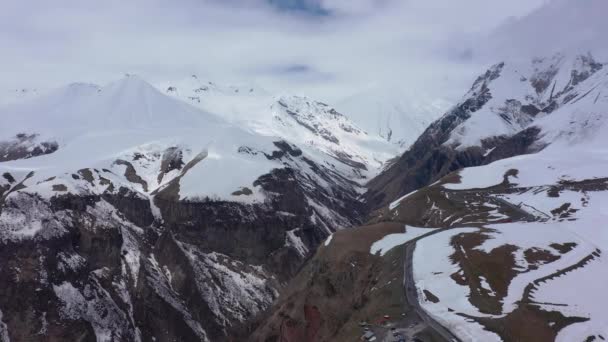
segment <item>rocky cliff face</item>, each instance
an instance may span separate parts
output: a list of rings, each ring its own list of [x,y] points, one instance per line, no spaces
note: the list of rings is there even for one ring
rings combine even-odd
[[[608,76],[603,66],[587,55],[571,58],[558,54],[550,58],[533,60],[525,65],[504,63],[495,65],[477,80],[461,102],[433,124],[403,156],[370,183],[371,190],[364,196],[374,210],[367,225],[338,232],[328,239],[285,290],[254,333],[256,339],[262,341],[312,341],[353,340],[371,332],[379,341],[397,335],[429,341],[459,340],[510,341],[600,340],[606,336],[603,309],[607,304],[596,285],[606,283],[606,273],[599,270],[605,263],[604,253],[608,245],[600,226],[590,223],[605,218],[601,208],[606,198],[606,178],[605,137]],[[572,289],[584,286],[586,293]]]
[[[416,189],[434,182],[450,172],[466,167],[482,165],[504,158],[537,151],[543,148],[551,141],[541,141],[542,132],[535,123],[560,108],[565,107],[572,111],[577,111],[576,102],[600,82],[603,76],[599,72],[604,67],[589,55],[570,57],[559,54],[551,57],[534,59],[530,64],[502,63],[495,65],[477,79],[462,101],[429,126],[413,145],[390,167],[369,183],[369,191],[365,196],[371,207],[378,208]]]
[[[222,340],[234,333],[247,331],[246,323],[272,303],[283,283],[290,279],[310,252],[338,225],[355,225],[362,207],[349,183],[308,160],[320,177],[336,183],[328,188],[341,194],[337,198],[315,184],[298,170],[290,167],[280,168],[255,180],[264,191],[273,194],[265,203],[246,204],[212,199],[178,200],[170,196],[170,191],[161,191],[151,200],[136,189],[141,184],[128,182],[128,175],[122,184],[108,178],[111,171],[83,170],[70,176],[76,184],[84,183],[103,184],[104,191],[68,191],[58,178],[49,181],[53,194],[46,198],[29,188],[27,179],[21,180],[5,172],[0,215],[2,234],[2,285],[9,295],[3,297],[0,303],[11,341],[95,339],[142,340]],[[286,161],[293,156],[278,149],[268,157]],[[137,181],[135,172],[130,178]]]
[[[71,92],[60,92],[62,97],[10,108],[26,115],[47,114],[46,120],[57,125],[32,125],[29,129],[44,137],[60,137],[60,147],[41,155],[23,155],[0,164],[0,283],[6,294],[0,298],[0,340],[5,337],[11,341],[206,341],[239,340],[250,334],[252,319],[269,307],[287,281],[293,277],[315,248],[335,230],[358,224],[366,212],[358,197],[362,191],[359,176],[374,166],[339,159],[330,153],[270,136],[256,135],[161,94],[139,79],[128,79],[97,91],[72,97]],[[71,117],[79,124],[93,124],[85,130],[64,127],[56,116]],[[98,113],[124,121],[115,127],[96,121]],[[95,116],[90,120],[80,117],[84,112]],[[308,114],[299,108],[299,115],[306,119]],[[4,126],[1,132],[10,131],[12,127]]]

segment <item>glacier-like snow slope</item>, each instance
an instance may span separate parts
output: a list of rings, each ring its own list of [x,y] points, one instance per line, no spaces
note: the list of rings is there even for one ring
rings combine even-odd
[[[592,130],[601,125],[605,119],[596,109],[600,108],[597,102],[606,100],[607,70],[590,55],[571,55],[557,54],[547,58],[536,58],[531,62],[509,62],[496,65],[490,70],[497,75],[490,77],[490,81],[475,84],[465,98],[478,93],[486,94],[491,98],[481,109],[472,113],[470,117],[455,128],[445,145],[453,146],[460,150],[473,146],[481,146],[484,140],[495,137],[511,136],[527,127],[540,125],[546,136],[542,141],[549,144],[552,139],[568,134],[574,138],[586,135],[583,130]],[[576,118],[572,125],[568,126],[568,119]],[[585,114],[585,119],[578,118]],[[575,128],[581,132],[573,132]]]
[[[200,80],[195,74],[184,80],[159,84],[157,88],[167,94],[180,99],[204,110],[221,115],[226,120],[239,126],[265,136],[279,137],[313,153],[322,152],[341,160],[352,166],[360,164],[365,167],[353,175],[353,179],[364,177],[367,179],[373,177],[380,169],[385,161],[397,155],[399,149],[374,132],[367,132],[353,121],[348,113],[342,114],[327,104],[303,96],[283,95],[274,95],[255,85],[224,86]]]
[[[10,139],[20,133],[37,134],[37,139],[58,142],[59,148],[55,153],[0,164],[1,169],[24,178],[30,171],[35,171],[34,177],[27,180],[25,185],[32,185],[61,174],[67,174],[83,168],[117,168],[116,173],[124,173],[125,165],[116,165],[115,160],[137,153],[147,156],[156,156],[155,161],[142,159],[132,163],[138,174],[147,184],[146,189],[140,185],[134,184],[141,191],[151,193],[180,174],[176,169],[166,177],[159,179],[160,155],[169,147],[179,147],[186,163],[204,155],[204,161],[191,169],[181,179],[180,198],[207,197],[249,202],[264,200],[262,196],[252,184],[257,177],[283,165],[254,152],[275,150],[273,143],[279,138],[303,147],[308,157],[355,181],[362,181],[375,173],[397,151],[381,139],[366,134],[343,116],[324,104],[300,97],[282,97],[277,99],[260,91],[236,93],[231,89],[208,88],[212,95],[204,97],[198,108],[182,101],[163,94],[136,76],[130,76],[104,87],[86,84],[73,84],[49,93],[32,101],[4,106],[0,111],[3,121],[0,131],[0,139]],[[251,188],[254,194],[246,196],[231,195],[241,187]],[[53,183],[36,185],[48,190]],[[64,185],[69,187],[72,181],[68,178]],[[244,147],[253,153],[243,153]],[[299,167],[305,169],[310,167],[304,164]]]
[[[266,97],[260,94],[237,97],[221,89],[211,98],[208,111],[192,105],[192,100],[171,97],[134,75],[105,86],[73,84],[31,100],[0,106],[0,242],[3,261],[14,266],[0,269],[0,283],[40,308],[32,318],[33,326],[48,325],[47,338],[62,333],[95,337],[100,341],[121,340],[149,340],[163,335],[172,340],[216,340],[227,337],[236,327],[270,306],[281,286],[310,252],[336,229],[357,224],[362,210],[358,198],[364,188],[360,185],[380,168],[393,146],[379,138],[369,136],[328,106],[302,97]],[[0,304],[9,333],[23,331],[20,308],[12,304],[15,297],[1,297]],[[27,264],[33,259],[42,277],[21,278],[12,276]],[[222,112],[236,102],[235,116],[226,119]],[[168,318],[149,315],[150,311],[168,313]],[[249,107],[259,119],[244,117]],[[42,288],[46,298],[32,294]],[[62,331],[56,327],[73,324]]]
[[[182,198],[195,194],[212,197],[231,198],[230,194],[242,186],[250,185],[260,175],[269,171],[278,165],[264,158],[238,153],[238,147],[243,146],[261,150],[272,150],[272,141],[241,129],[224,121],[217,117],[159,93],[156,89],[136,76],[130,76],[102,88],[89,85],[74,84],[56,91],[30,102],[6,106],[0,110],[3,123],[0,134],[3,139],[8,139],[19,133],[38,134],[41,138],[59,142],[59,148],[56,152],[34,158],[1,163],[0,170],[24,176],[31,171],[35,171],[34,176],[26,181],[25,185],[33,185],[54,176],[71,173],[82,168],[105,168],[124,169],[124,165],[116,165],[115,160],[134,153],[145,155],[158,154],[173,146],[183,146],[185,162],[204,152],[207,157],[203,167],[193,168],[187,178],[196,177],[199,181],[190,183]],[[134,165],[140,175],[149,184],[145,190],[142,186],[139,191],[152,192],[171,178],[164,178],[161,182],[157,179],[159,164],[147,165],[143,161]],[[248,199],[242,196],[237,199]]]

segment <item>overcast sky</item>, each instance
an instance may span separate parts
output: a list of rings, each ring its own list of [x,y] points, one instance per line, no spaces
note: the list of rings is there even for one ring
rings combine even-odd
[[[0,12],[0,88],[37,87],[52,87],[75,81],[87,81],[103,84],[118,78],[125,73],[135,73],[152,82],[183,78],[192,74],[218,82],[255,82],[271,90],[307,94],[323,99],[334,100],[367,87],[387,84],[438,91],[446,84],[475,77],[481,70],[468,59],[466,42],[475,35],[487,33],[510,17],[526,15],[546,0],[209,0],[129,0],[79,1],[60,0],[16,1],[3,1]]]

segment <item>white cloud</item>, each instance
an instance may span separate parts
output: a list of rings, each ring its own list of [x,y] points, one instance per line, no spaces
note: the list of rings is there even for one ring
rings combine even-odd
[[[202,77],[218,81],[254,81],[272,89],[303,93],[330,100],[345,96],[371,84],[388,82],[406,87],[417,87],[439,90],[455,80],[467,80],[475,76],[479,67],[460,62],[446,47],[459,47],[453,42],[472,33],[489,30],[507,17],[527,13],[541,1],[519,0],[508,1],[466,0],[456,1],[430,0],[320,0],[323,7],[335,14],[330,16],[307,16],[303,13],[277,11],[261,0],[150,0],[88,2],[64,0],[50,1],[14,1],[5,5],[0,17],[0,88],[32,86],[54,86],[77,80],[105,83],[127,72],[133,72],[153,81],[178,78],[194,73]],[[292,66],[299,66],[299,73],[287,72]]]

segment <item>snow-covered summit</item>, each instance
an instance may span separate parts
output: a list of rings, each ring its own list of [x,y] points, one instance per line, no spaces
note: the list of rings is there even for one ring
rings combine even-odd
[[[195,74],[189,77],[176,81],[158,83],[158,88],[166,94],[188,100],[197,103],[204,101],[207,96],[216,96],[220,95],[233,97],[244,96],[251,96],[268,95],[267,91],[261,87],[252,83],[250,84],[224,84],[213,82],[208,80],[204,80]]]
[[[28,287],[6,273],[15,271],[0,267],[0,284],[58,314],[36,316],[35,321],[45,320],[51,335],[70,322],[81,325],[66,330],[88,333],[88,337],[116,336],[120,340],[151,340],[155,336],[171,336],[171,340],[221,340],[234,328],[268,307],[277,296],[280,285],[293,275],[311,251],[335,230],[359,223],[365,212],[360,199],[365,178],[374,173],[387,155],[373,140],[328,106],[303,98],[248,95],[241,101],[233,101],[239,96],[217,93],[208,97],[204,107],[158,90],[137,76],[129,76],[105,86],[71,85],[31,100],[0,107],[0,251],[8,251],[10,263],[19,269],[34,259],[41,276],[25,280]],[[170,319],[160,319],[176,326],[159,328],[157,319],[148,315],[148,308],[172,313]],[[1,298],[2,308],[11,307],[11,317],[21,317],[20,308],[10,303],[14,298]],[[8,318],[9,332],[20,323]],[[245,116],[250,108],[254,116]]]
[[[473,98],[484,99],[488,101],[456,127],[445,144],[453,146],[461,150],[473,146],[480,146],[490,138],[510,136],[530,126],[540,126],[554,129],[558,118],[574,111],[588,111],[582,108],[586,102],[582,100],[589,96],[595,106],[601,106],[600,100],[608,78],[602,64],[598,62],[589,54],[567,56],[563,54],[557,54],[546,58],[536,58],[527,63],[501,63],[490,69],[489,73],[479,78],[472,88],[465,96],[463,102]],[[567,130],[566,126],[560,129]]]
[[[398,147],[394,146],[375,133],[367,133],[361,128],[345,113],[341,113],[329,105],[304,96],[284,95],[273,95],[258,87],[248,86],[225,86],[210,82],[202,82],[195,76],[184,81],[158,85],[159,89],[167,89],[167,94],[209,112],[218,114],[221,118],[257,134],[281,139],[318,153],[330,155],[358,169],[354,174],[356,179],[372,177],[379,171],[385,161],[395,156],[398,152]]]

